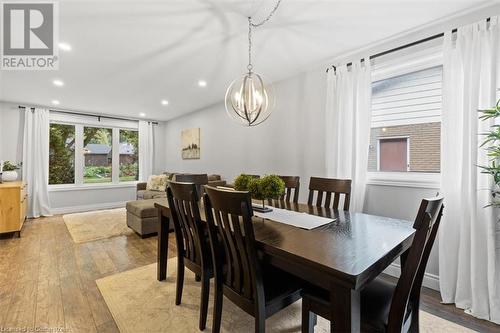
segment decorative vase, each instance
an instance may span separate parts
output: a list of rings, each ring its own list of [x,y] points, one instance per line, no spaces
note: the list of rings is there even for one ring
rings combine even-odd
[[[263,199],[262,201],[262,205],[257,204],[253,204],[252,206],[255,211],[263,213],[271,212],[272,210],[271,208],[265,205],[265,201]]]
[[[18,175],[17,171],[13,170],[14,171],[4,171],[2,174],[2,181],[7,182],[16,181],[18,177]]]

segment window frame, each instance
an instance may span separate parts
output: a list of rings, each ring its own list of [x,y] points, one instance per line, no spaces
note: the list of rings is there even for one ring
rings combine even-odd
[[[372,83],[378,81],[438,66],[443,66],[443,55],[441,46],[436,46],[403,56],[393,55],[393,58],[377,61],[372,67]],[[367,185],[389,186],[439,189],[441,181],[441,172],[389,172],[379,171],[379,147],[377,147],[377,171],[367,171]],[[410,143],[408,138],[408,151],[410,148]],[[377,138],[377,146],[380,142]],[[408,155],[408,163],[410,161]]]
[[[377,137],[377,172],[386,172],[380,170],[380,142],[381,140],[402,139],[406,139],[406,143],[407,147],[406,152],[406,162],[407,160],[406,172],[410,172],[410,137],[408,136],[380,136],[382,137]],[[394,171],[389,171],[392,172]]]
[[[75,126],[75,183],[71,184],[49,184],[48,187],[50,192],[90,189],[107,189],[114,188],[135,187],[139,181],[120,181],[119,176],[119,171],[120,167],[119,163],[120,153],[119,148],[120,142],[120,130],[129,130],[138,131],[138,121],[123,121],[104,118],[97,119],[96,117],[90,116],[65,114],[55,111],[51,111],[50,114],[49,124],[55,124],[70,125]],[[83,145],[84,127],[92,127],[112,129],[112,181],[105,183],[84,183],[84,169],[85,163],[84,156],[81,152],[83,151]],[[139,149],[139,157],[141,152]]]

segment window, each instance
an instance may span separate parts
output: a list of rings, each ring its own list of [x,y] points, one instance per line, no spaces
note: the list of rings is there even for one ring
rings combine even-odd
[[[75,126],[60,124],[50,124],[49,153],[49,184],[71,184],[75,183]]]
[[[408,138],[379,138],[378,141],[378,171],[395,171],[404,172],[408,171],[409,167],[408,160],[409,147],[408,142]]]
[[[433,67],[383,79],[372,83],[372,117],[368,171],[439,173],[440,167],[441,98],[442,66]]]
[[[139,179],[139,147],[138,122],[132,121],[94,117],[85,115],[75,115],[53,111],[50,115],[50,148],[49,185],[54,185],[53,190],[64,190],[66,185],[87,186],[85,187],[117,185],[121,183],[134,182]]]
[[[84,170],[84,183],[101,183],[112,182],[112,150],[113,146],[112,141],[112,129],[107,128],[89,127],[84,127]]]
[[[138,162],[138,131],[128,130],[120,130],[120,153],[119,157],[120,161],[120,181],[134,181],[138,180],[139,175]]]

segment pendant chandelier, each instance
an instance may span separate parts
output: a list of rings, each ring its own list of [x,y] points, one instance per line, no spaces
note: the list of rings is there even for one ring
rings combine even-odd
[[[265,121],[270,115],[274,106],[274,97],[272,85],[266,85],[261,75],[254,72],[252,62],[252,29],[263,25],[274,15],[280,4],[281,0],[278,0],[275,6],[267,17],[259,23],[254,23],[251,17],[248,17],[248,64],[247,68],[248,72],[244,73],[241,78],[234,80],[227,89],[225,97],[225,105],[227,113],[232,119],[245,126],[255,126]]]

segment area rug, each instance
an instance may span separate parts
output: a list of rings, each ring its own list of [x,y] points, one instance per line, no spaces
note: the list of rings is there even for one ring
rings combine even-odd
[[[72,238],[75,243],[80,243],[104,239],[116,236],[130,234],[134,232],[126,225],[126,209],[123,208],[116,209],[95,211],[63,215],[63,219],[68,230]]]
[[[159,282],[156,278],[156,263],[103,278],[96,281],[100,291],[121,333],[134,332],[199,332],[198,326],[200,291],[200,283],[195,281],[192,271],[186,270],[182,302],[180,306],[175,306],[176,257],[168,260],[168,275],[165,281]],[[301,302],[299,301],[266,320],[266,332],[284,332],[288,333],[301,331]],[[254,319],[234,305],[228,299],[224,297],[221,332],[254,332]],[[420,324],[420,332],[474,332],[463,327],[425,312],[421,311]],[[329,332],[330,322],[318,317],[318,324],[315,329],[315,333],[324,333]],[[209,304],[209,316],[205,332],[211,332],[213,297],[213,285],[212,283]]]

